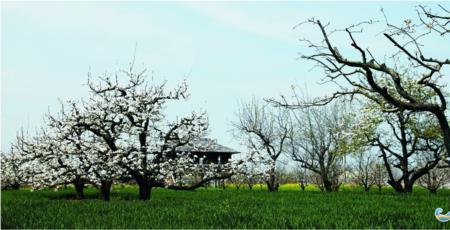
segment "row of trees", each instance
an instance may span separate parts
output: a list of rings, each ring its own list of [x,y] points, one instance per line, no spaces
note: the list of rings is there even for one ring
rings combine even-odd
[[[400,193],[411,193],[415,183],[419,181],[433,192],[440,186],[450,181],[449,171],[444,160],[446,156],[442,137],[432,117],[425,117],[421,114],[407,112],[385,113],[370,102],[362,108],[357,109],[343,102],[335,102],[319,107],[311,107],[289,111],[284,108],[274,108],[267,104],[254,101],[243,105],[238,116],[238,121],[234,125],[237,134],[251,151],[263,156],[267,165],[268,180],[265,181],[269,191],[276,191],[282,178],[277,178],[277,168],[289,161],[300,167],[297,171],[299,183],[302,187],[314,180],[320,188],[326,191],[337,191],[343,181],[356,183],[362,185],[367,192],[375,184],[380,187],[387,183]],[[356,115],[353,111],[363,111]]]
[[[380,187],[385,182],[401,193],[410,193],[416,182],[421,181],[433,191],[448,180],[447,166],[450,161],[450,134],[447,116],[447,96],[444,85],[439,83],[445,67],[450,64],[450,59],[425,56],[421,40],[438,31],[443,38],[448,34],[448,11],[442,6],[437,14],[424,7],[418,7],[418,23],[413,23],[408,19],[400,26],[395,26],[386,20],[386,29],[382,35],[399,51],[382,60],[356,40],[363,27],[373,25],[373,21],[359,23],[341,30],[330,30],[318,20],[311,19],[299,26],[311,25],[317,28],[322,39],[318,41],[304,39],[313,53],[301,56],[322,68],[328,81],[337,83],[340,90],[329,97],[309,99],[293,88],[293,101],[286,96],[262,102],[255,100],[241,106],[236,120],[233,124],[236,134],[250,151],[243,159],[225,164],[204,164],[189,152],[179,151],[180,147],[188,145],[193,149],[208,148],[208,143],[200,146],[195,140],[205,136],[209,127],[206,112],[194,113],[169,121],[164,113],[166,105],[188,99],[189,93],[185,81],[169,91],[166,82],[161,83],[145,78],[145,69],[136,72],[133,61],[129,69],[119,71],[112,75],[106,73],[94,81],[88,76],[89,97],[83,100],[63,102],[59,114],[46,114],[44,127],[32,135],[19,134],[9,153],[2,156],[2,184],[17,188],[20,184],[29,184],[36,188],[60,186],[71,182],[74,186],[78,197],[82,199],[84,185],[88,183],[98,187],[103,198],[108,201],[111,185],[116,181],[135,181],[139,187],[139,199],[146,200],[150,198],[152,189],[156,187],[189,190],[195,189],[213,180],[230,178],[252,184],[256,181],[264,181],[271,192],[277,191],[280,183],[279,163],[283,158],[299,166],[298,175],[303,186],[313,180],[325,191],[337,191],[345,177],[351,177],[367,190],[375,184]],[[350,47],[357,53],[346,54],[332,44],[332,38],[342,32],[349,38]]]
[[[330,25],[313,18],[296,26],[304,28],[314,39],[305,38],[300,40],[306,43],[311,52],[300,57],[313,62],[324,70],[325,82],[335,83],[340,89],[328,97],[310,99],[301,95],[294,87],[291,97],[282,95],[280,99],[273,98],[267,99],[268,105],[258,105],[253,102],[243,106],[235,127],[246,140],[247,146],[253,151],[264,153],[273,161],[271,176],[275,176],[276,161],[283,153],[302,167],[320,178],[321,184],[326,191],[336,191],[340,184],[339,179],[345,171],[345,158],[350,155],[356,164],[354,176],[367,190],[370,184],[368,179],[375,174],[386,173],[387,181],[397,192],[409,193],[417,181],[427,182],[432,192],[450,177],[445,169],[450,163],[450,130],[448,117],[446,85],[440,82],[450,61],[447,57],[431,57],[426,55],[426,38],[443,39],[449,34],[450,14],[448,9],[439,5],[436,11],[424,6],[417,6],[417,20],[407,19],[400,25],[392,24],[382,9],[386,27],[382,34],[386,41],[398,50],[391,54],[383,53],[381,58],[365,44],[357,40],[377,21],[366,21],[354,24],[343,29],[329,29]],[[333,43],[333,39],[348,39],[349,46],[338,47]],[[268,182],[269,190],[276,190],[277,186],[273,178]],[[380,160],[383,170],[378,163],[372,171],[372,158]],[[269,105],[279,108],[269,112]],[[315,28],[319,34],[311,33]]]
[[[79,102],[71,101],[63,103],[59,114],[46,114],[45,125],[34,135],[25,135],[22,131],[13,145],[9,154],[2,155],[2,185],[9,185],[15,189],[22,184],[30,184],[33,188],[56,187],[72,182],[78,198],[83,198],[83,190],[86,184],[91,184],[99,188],[102,198],[109,201],[111,185],[116,181],[135,181],[139,187],[139,199],[146,200],[150,198],[152,189],[156,187],[164,187],[172,189],[189,190],[195,189],[212,180],[228,178],[245,165],[242,160],[223,164],[202,164],[196,155],[178,150],[181,146],[188,146],[194,150],[200,150],[212,144],[196,141],[207,134],[208,120],[205,112],[195,112],[172,121],[167,120],[164,110],[167,103],[188,99],[188,88],[185,81],[171,90],[167,89],[166,82],[161,83],[151,82],[145,78],[145,70],[134,72],[134,62],[128,70],[119,71],[113,76],[105,74],[94,81],[88,78],[90,97]]]

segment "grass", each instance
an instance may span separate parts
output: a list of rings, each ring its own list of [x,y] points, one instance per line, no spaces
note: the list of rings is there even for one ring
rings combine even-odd
[[[302,192],[294,185],[284,185],[278,193],[270,194],[256,186],[254,190],[218,189],[198,190],[194,192],[157,189],[153,191],[151,200],[144,202],[137,200],[137,188],[132,186],[123,188],[115,187],[112,193],[112,199],[109,203],[96,199],[98,193],[93,187],[86,190],[87,200],[70,200],[65,198],[74,192],[70,189],[57,191],[45,190],[31,192],[26,190],[12,191],[2,191],[1,204],[1,228],[164,228],[440,228],[450,228],[450,222],[440,223],[434,217],[434,210],[440,206],[446,213],[450,208],[450,190],[442,190],[436,195],[430,195],[424,190],[418,189],[413,195],[397,195],[389,189],[383,189],[382,194],[375,191],[366,194],[357,188],[345,187],[340,193],[322,193],[309,186],[308,191]]]

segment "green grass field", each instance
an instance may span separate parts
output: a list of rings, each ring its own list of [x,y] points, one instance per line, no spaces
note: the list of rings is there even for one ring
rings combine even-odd
[[[57,191],[47,190],[30,192],[26,190],[12,191],[1,191],[1,228],[8,228],[437,228],[441,229],[450,228],[450,222],[440,223],[434,217],[434,210],[439,206],[447,212],[450,208],[450,190],[442,190],[436,195],[430,195],[424,190],[417,190],[413,195],[396,195],[389,189],[385,189],[380,193],[373,191],[367,194],[357,189],[346,187],[337,193],[321,193],[312,188],[305,192],[299,191],[297,185],[287,185],[282,187],[280,192],[271,194],[256,187],[255,191],[229,189],[221,190],[217,189],[199,190],[193,192],[158,189],[153,191],[151,200],[144,202],[137,200],[137,187],[113,188],[112,199],[109,203],[97,199],[97,191],[93,188],[87,188],[87,200],[75,200],[67,199],[72,193],[71,189]]]

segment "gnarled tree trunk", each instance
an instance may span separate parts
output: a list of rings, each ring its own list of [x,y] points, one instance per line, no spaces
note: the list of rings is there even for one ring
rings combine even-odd
[[[333,187],[331,181],[330,181],[327,179],[323,179],[323,186],[326,192],[333,192]]]
[[[414,181],[410,181],[407,183],[403,185],[402,186],[401,180],[397,181],[392,180],[388,180],[388,184],[392,186],[393,189],[398,193],[412,193],[413,189],[413,187]]]

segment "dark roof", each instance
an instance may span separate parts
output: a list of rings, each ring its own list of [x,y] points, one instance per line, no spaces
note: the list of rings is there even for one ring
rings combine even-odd
[[[206,153],[226,153],[235,154],[239,153],[239,152],[231,148],[222,145],[217,143],[217,141],[213,141],[210,139],[206,138],[202,138],[197,140],[193,141],[192,145],[181,146],[177,148],[177,151],[184,152]],[[199,149],[200,148],[196,148],[193,146],[207,146],[207,148],[203,148]]]

